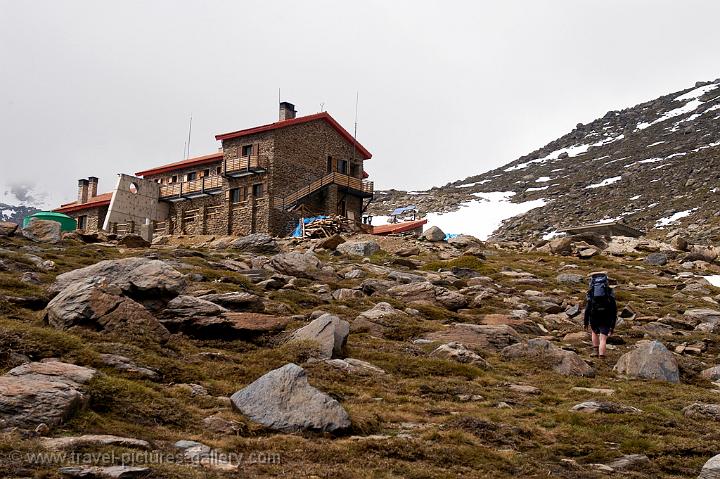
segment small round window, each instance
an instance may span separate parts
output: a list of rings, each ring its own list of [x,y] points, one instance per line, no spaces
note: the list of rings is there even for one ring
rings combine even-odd
[[[139,189],[139,188],[136,182],[131,182],[129,186],[129,191],[134,194],[137,194]]]

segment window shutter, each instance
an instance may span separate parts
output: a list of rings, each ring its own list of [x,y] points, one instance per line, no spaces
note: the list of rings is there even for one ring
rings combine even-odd
[[[259,143],[255,143],[252,146],[251,156],[257,156],[259,151]]]

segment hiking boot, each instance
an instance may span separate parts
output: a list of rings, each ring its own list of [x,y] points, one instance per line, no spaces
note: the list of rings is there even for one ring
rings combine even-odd
[[[593,347],[593,351],[590,356],[593,357],[599,357],[599,348],[597,347]]]

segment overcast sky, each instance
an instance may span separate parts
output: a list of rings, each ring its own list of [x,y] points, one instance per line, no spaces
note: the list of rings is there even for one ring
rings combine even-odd
[[[300,115],[318,112],[321,105],[349,130],[353,129],[355,96],[359,92],[358,139],[375,155],[365,166],[378,188],[421,189],[474,175],[512,161],[569,131],[577,122],[589,122],[607,112],[720,77],[720,0],[643,0],[351,1],[130,1],[0,0],[0,187],[24,195],[22,186],[31,185],[34,198],[44,195],[49,206],[75,199],[78,178],[98,175],[102,192],[113,189],[117,172],[131,172],[182,159],[189,115],[193,113],[192,156],[218,150],[213,135],[276,121],[278,87],[284,100],[294,103]]]

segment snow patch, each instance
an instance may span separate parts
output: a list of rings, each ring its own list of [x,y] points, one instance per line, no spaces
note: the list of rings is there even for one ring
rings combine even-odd
[[[664,114],[660,117],[652,122],[641,122],[636,126],[636,130],[642,130],[647,128],[658,123],[686,114],[690,113],[696,110],[703,102],[694,98],[683,106],[669,111]]]
[[[616,177],[608,178],[598,183],[587,186],[585,189],[592,189],[607,186],[615,183],[621,180],[623,176],[618,176]]]
[[[543,176],[545,177],[540,177],[534,181],[541,183],[539,182],[547,182],[551,180],[551,178],[549,177]]]
[[[715,89],[718,87],[718,84],[713,83],[696,88],[686,93],[675,98],[674,101],[683,101],[690,100],[698,98],[706,93]]]
[[[658,220],[655,225],[656,228],[661,228],[665,226],[669,225],[683,218],[690,216],[696,209],[696,208],[679,212],[678,212],[668,217],[662,218]]]
[[[452,234],[469,234],[483,240],[487,239],[505,220],[524,213],[532,209],[544,206],[546,201],[541,199],[519,203],[513,203],[509,200],[515,193],[511,191],[472,194],[479,199],[461,203],[459,211],[444,213],[428,213],[426,217],[428,221],[427,227],[437,226],[445,232]]]
[[[703,276],[705,280],[707,280],[712,286],[716,287],[720,287],[720,275],[711,275],[707,276]]]

